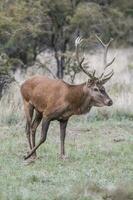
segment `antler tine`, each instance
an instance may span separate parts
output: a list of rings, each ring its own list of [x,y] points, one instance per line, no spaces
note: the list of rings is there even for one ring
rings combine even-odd
[[[111,65],[112,65],[112,64],[115,60],[115,56],[104,68],[105,69]]]
[[[110,71],[112,72],[107,73],[109,74],[104,75],[104,71],[99,78],[100,81],[102,78],[106,78],[107,77],[111,74],[115,72],[112,70]]]
[[[115,56],[108,64],[107,61],[107,56],[108,50],[110,45],[113,40],[113,39],[112,37],[106,45],[101,39],[100,39],[98,35],[95,35],[97,39],[101,44],[105,50],[104,55],[104,70],[108,67],[114,62],[115,58]]]
[[[76,54],[76,58],[78,63],[81,70],[92,79],[94,78],[95,72],[92,73],[92,74],[84,69],[82,65],[84,61],[84,56],[81,60],[80,62],[79,55],[79,45],[85,40],[79,37],[78,36],[76,40],[75,40]]]
[[[111,72],[107,73],[109,74],[104,75],[104,78],[106,78],[110,76],[110,75],[115,73],[114,72],[112,69]]]
[[[108,50],[110,45],[113,40],[113,39],[112,37],[106,45],[101,39],[100,39],[98,35],[95,35],[97,39],[103,47],[104,49],[104,71],[99,78],[99,80],[101,80],[104,84],[106,82],[113,76],[114,72],[112,69],[111,72],[109,72],[106,76],[105,74],[105,70],[114,62],[115,58],[115,56],[108,64],[107,61],[107,56]]]
[[[104,77],[101,81],[104,85],[114,74],[114,73],[113,69],[110,73],[105,76]]]

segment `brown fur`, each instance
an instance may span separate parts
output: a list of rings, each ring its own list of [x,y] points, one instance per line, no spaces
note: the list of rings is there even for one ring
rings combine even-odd
[[[51,109],[55,109],[59,107],[59,105],[71,105],[72,111],[73,109],[73,114],[76,114],[77,110],[81,105],[83,102],[85,97],[85,93],[83,89],[84,84],[74,86],[68,84],[61,80],[50,79],[44,76],[35,76],[30,79],[24,82],[21,87],[21,93],[23,97],[24,101],[28,102],[26,103],[31,103],[38,111],[44,113],[45,115],[49,113]]]

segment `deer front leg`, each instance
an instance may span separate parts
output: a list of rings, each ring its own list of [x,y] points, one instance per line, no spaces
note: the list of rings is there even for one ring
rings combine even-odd
[[[24,157],[25,160],[29,158],[29,156],[30,158],[32,154],[37,150],[40,145],[46,141],[47,133],[50,123],[50,122],[49,118],[43,118],[42,123],[41,137],[39,142],[31,151],[28,155]]]
[[[68,121],[68,119],[64,121],[60,121],[60,133],[61,147],[61,156],[60,154],[62,160],[63,159],[65,158],[65,143],[66,129]]]

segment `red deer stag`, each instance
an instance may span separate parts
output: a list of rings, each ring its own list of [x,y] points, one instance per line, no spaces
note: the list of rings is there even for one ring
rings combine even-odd
[[[110,106],[114,103],[112,101],[106,92],[103,85],[114,75],[113,69],[110,73],[105,73],[106,69],[115,61],[115,57],[111,62],[107,63],[107,53],[112,40],[112,38],[108,44],[104,44],[100,38],[96,36],[99,41],[104,48],[104,71],[99,78],[95,76],[95,70],[90,72],[84,68],[84,58],[80,59],[79,54],[79,49],[80,45],[84,40],[78,37],[75,42],[76,50],[76,57],[78,64],[81,69],[89,78],[87,82],[77,85],[71,85],[67,83],[62,80],[52,79],[47,78],[49,77],[37,75],[27,80],[22,84],[21,88],[21,92],[23,99],[26,116],[27,120],[26,127],[27,136],[29,144],[31,150],[29,154],[24,158],[27,159],[32,155],[36,156],[36,151],[41,144],[45,142],[47,136],[47,132],[51,121],[55,120],[59,121],[60,125],[61,152],[61,158],[65,157],[65,150],[64,145],[66,132],[66,128],[69,118],[73,115],[77,115],[84,114],[90,111],[90,109],[94,106],[100,107],[105,106]],[[37,146],[35,143],[35,138],[36,130],[42,119],[42,124],[41,137]],[[32,120],[34,109],[35,111],[35,117],[33,121]]]

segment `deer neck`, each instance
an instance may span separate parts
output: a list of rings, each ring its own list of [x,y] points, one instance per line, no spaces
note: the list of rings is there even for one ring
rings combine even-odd
[[[73,88],[72,94],[73,98],[72,105],[74,112],[74,114],[78,114],[78,115],[87,113],[88,112],[89,112],[92,106],[92,102],[91,97],[85,89],[85,87],[86,83],[79,85]]]
[[[79,104],[78,110],[79,114],[84,114],[89,112],[92,107],[91,99],[89,95],[88,97],[88,93],[87,95],[84,91],[80,99],[80,106]]]

